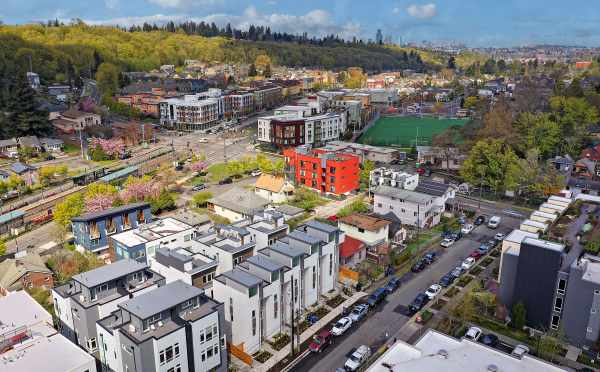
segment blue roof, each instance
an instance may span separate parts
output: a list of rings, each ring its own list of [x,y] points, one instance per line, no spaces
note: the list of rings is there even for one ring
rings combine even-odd
[[[136,172],[137,172],[138,168],[137,166],[129,166],[100,178],[100,181],[107,182],[111,182],[118,179],[123,178]]]
[[[36,169],[26,164],[20,162],[16,162],[11,165],[11,169],[14,173],[21,174],[27,171],[34,169]]]
[[[0,216],[0,224],[3,224],[9,222],[13,220],[21,217],[25,214],[23,211],[17,210],[16,211],[12,211],[8,213],[1,215]]]

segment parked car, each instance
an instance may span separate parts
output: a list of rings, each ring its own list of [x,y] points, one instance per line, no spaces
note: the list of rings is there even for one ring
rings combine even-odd
[[[456,279],[457,278],[450,274],[446,274],[440,279],[439,284],[443,287],[445,288],[450,286]]]
[[[200,143],[207,143],[209,142],[208,138],[207,138],[201,137],[203,138],[199,138],[198,141]]]
[[[441,237],[442,239],[451,238],[451,236],[453,232],[451,231],[445,231],[441,233]]]
[[[468,270],[472,267],[473,267],[476,261],[475,262],[475,258],[471,257],[467,257],[462,263],[461,266],[464,270]]]
[[[339,336],[346,332],[351,326],[352,324],[352,320],[348,317],[342,317],[336,322],[331,331],[331,333],[335,336]]]
[[[491,240],[488,240],[487,244],[490,248],[490,249],[494,247],[498,244],[498,241],[494,239],[489,239]]]
[[[462,227],[461,232],[465,235],[470,233],[474,229],[474,225],[472,224],[467,224]]]
[[[428,297],[431,300],[435,298],[441,291],[442,290],[442,286],[438,284],[432,284],[425,292],[425,293]]]
[[[442,247],[447,248],[451,246],[454,242],[454,240],[449,238],[446,238],[442,240],[440,244]]]
[[[437,254],[434,252],[429,252],[431,253],[427,253],[423,258],[424,261],[429,265],[433,263],[437,258]]]
[[[413,314],[419,311],[426,305],[429,300],[429,297],[425,294],[423,293],[419,293],[408,307],[409,311]]]
[[[466,333],[465,336],[465,338],[473,341],[476,341],[481,337],[482,333],[481,329],[477,327],[470,327]]]
[[[474,258],[476,260],[482,257],[483,254],[478,250],[476,250],[474,251],[468,256]]]
[[[399,278],[393,277],[388,281],[388,282],[385,288],[388,294],[389,294],[393,293],[396,289],[400,287],[401,283],[401,281]]]
[[[225,178],[219,181],[219,185],[230,184],[233,182],[232,178],[230,177],[226,177],[228,178]]]
[[[349,316],[352,321],[356,323],[366,316],[367,312],[368,312],[369,306],[365,304],[358,304],[360,305],[356,305],[352,311]]]
[[[478,226],[485,223],[486,219],[485,216],[481,215],[474,220],[474,225],[477,226]]]
[[[485,334],[481,339],[481,343],[482,343],[487,346],[494,347],[496,347],[499,343],[499,337],[494,334]]]
[[[463,215],[461,215],[458,219],[459,224],[464,225],[466,224],[466,220],[467,221],[465,216]]]
[[[450,274],[456,278],[458,278],[463,275],[465,271],[462,267],[463,266],[457,266],[455,269],[454,268]]]
[[[520,344],[519,344],[517,345],[516,345],[511,354],[514,356],[518,357],[519,359],[521,358],[530,351],[528,347],[524,345]]]
[[[386,289],[382,287],[383,288],[379,288],[372,293],[367,300],[367,304],[372,308],[376,306],[384,300],[387,295],[387,291]]]
[[[501,221],[501,217],[497,216],[492,216],[488,222],[487,226],[492,229],[495,229],[499,226]]]
[[[456,232],[453,232],[450,237],[452,240],[456,241],[460,240],[463,236],[462,232],[460,230]]]
[[[365,345],[361,345],[354,351],[346,362],[344,366],[345,369],[351,371],[355,371],[359,369],[361,365],[362,365],[368,360],[371,355],[371,351],[369,347]]]
[[[487,243],[483,243],[478,247],[478,251],[483,255],[487,253],[490,249],[491,248]]]
[[[495,236],[495,240],[498,242],[502,242],[504,240],[505,236],[505,234],[501,233],[497,233]]]
[[[427,266],[426,262],[422,259],[418,261],[411,267],[411,271],[417,273],[423,270]]]
[[[332,344],[333,340],[332,333],[328,330],[322,330],[319,334],[314,336],[312,341],[309,346],[309,350],[312,352],[316,352],[320,353],[328,346]]]
[[[204,184],[198,184],[192,187],[193,192],[194,191],[200,191],[206,189],[206,185]]]
[[[257,169],[257,170],[252,171],[251,176],[255,177],[256,176],[260,176],[262,173],[262,171]]]

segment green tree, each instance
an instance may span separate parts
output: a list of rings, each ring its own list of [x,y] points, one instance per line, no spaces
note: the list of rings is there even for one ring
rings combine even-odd
[[[516,304],[512,306],[511,313],[511,323],[514,328],[521,330],[526,324],[527,317],[525,305],[521,301]]]
[[[151,211],[153,214],[157,214],[163,211],[175,209],[176,205],[175,200],[172,194],[167,191],[168,190],[163,190],[160,194],[158,198],[150,201],[151,207]]]
[[[6,243],[4,240],[5,239],[0,239],[0,256],[4,256],[5,255],[7,250]]]
[[[556,155],[562,140],[562,133],[560,125],[552,119],[551,115],[547,113],[532,113],[526,112],[521,114],[515,124],[518,133],[519,141],[517,147],[520,151],[524,152],[532,148],[538,148],[541,158],[547,159]]]
[[[558,123],[561,129],[562,145],[560,149],[562,153],[567,153],[573,156],[578,156],[581,150],[587,143],[590,126],[597,123],[600,119],[598,112],[595,107],[591,106],[584,98],[566,97],[552,97],[550,100],[551,118]]]
[[[207,203],[207,201],[213,197],[212,193],[208,191],[197,192],[193,197],[193,203],[198,207],[205,207]]]
[[[12,124],[7,131],[14,136],[37,135],[47,134],[51,129],[47,111],[39,109],[39,105],[36,100],[36,92],[30,86],[27,79],[24,74],[19,74],[13,92],[6,108],[8,115],[7,121]]]
[[[256,67],[253,62],[251,65],[250,63],[248,74],[249,77],[253,77],[257,75],[257,72]]]
[[[370,174],[375,168],[375,163],[369,160],[365,160],[362,164],[362,167],[360,171],[360,181],[361,189],[367,189],[369,186],[370,178]]]
[[[108,96],[112,97],[118,92],[119,86],[120,71],[118,67],[111,63],[105,62],[100,64],[96,73],[96,78],[98,86],[103,96]]]
[[[61,227],[66,229],[71,223],[72,218],[80,215],[84,210],[84,201],[82,193],[78,193],[67,197],[64,201],[56,205],[53,215],[54,221]]]

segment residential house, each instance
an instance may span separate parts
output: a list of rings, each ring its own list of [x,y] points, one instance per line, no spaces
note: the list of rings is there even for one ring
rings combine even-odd
[[[136,228],[140,225],[151,221],[152,219],[149,203],[132,203],[98,212],[87,213],[81,216],[72,218],[72,227],[76,249],[83,251],[87,251],[96,253],[107,258],[110,256],[109,247],[109,240],[110,236],[118,233]]]
[[[0,298],[0,338],[2,346],[0,350],[0,372],[22,371],[69,372],[97,372],[95,359],[75,345],[53,328],[53,316],[47,311],[25,291],[21,290]]]
[[[43,260],[39,254],[32,252],[20,251],[15,254],[13,258],[8,258],[0,263],[0,294],[6,295],[7,293],[25,289],[39,288],[46,289],[51,289],[53,286],[53,273],[45,264]]]
[[[348,236],[359,240],[372,247],[389,242],[389,225],[392,223],[386,219],[379,218],[379,217],[355,213],[348,216],[338,219],[338,228]]]
[[[17,138],[17,142],[18,142],[20,148],[27,148],[31,149],[34,153],[38,153],[42,151],[43,147],[40,141],[37,136],[24,136],[26,137],[21,137]]]
[[[228,369],[226,349],[227,337],[223,313],[223,305],[206,296],[203,290],[180,281],[175,281],[119,304],[115,310],[95,323],[100,338],[99,359],[105,369],[117,372],[136,371],[165,371],[169,372],[206,371],[224,372]]]
[[[11,138],[13,139],[8,139],[0,140],[0,153],[6,155],[4,156],[15,157],[18,152],[18,144],[16,140],[17,139]]]
[[[299,218],[303,216],[305,212],[305,210],[301,208],[296,207],[286,204],[282,204],[275,207],[275,210],[279,212],[284,215],[284,220],[287,221],[294,218]]]
[[[37,182],[38,174],[37,168],[34,167],[25,163],[19,162],[15,162],[10,165],[10,171],[21,178],[28,185],[32,185]]]
[[[99,337],[96,327],[96,322],[110,314],[117,309],[118,305],[130,299],[141,295],[165,284],[165,279],[148,268],[148,265],[132,260],[121,260],[114,263],[107,265],[76,275],[67,283],[53,288],[52,293],[55,313],[59,321],[59,329],[62,334],[88,352],[98,357],[99,345],[103,347],[103,342]]]
[[[294,191],[294,186],[282,176],[275,176],[268,174],[262,174],[257,180],[255,184],[255,193],[260,197],[267,200],[272,203],[282,203],[287,201]]]
[[[4,170],[0,170],[0,181],[7,181],[10,177],[10,173],[8,171]]]
[[[417,162],[422,165],[435,169],[455,171],[459,170],[467,156],[461,152],[458,148],[454,147],[447,148],[427,146],[417,146],[418,156]]]
[[[63,133],[68,134],[83,130],[89,127],[97,126],[101,126],[101,118],[99,114],[85,112],[74,109],[70,109],[62,113],[56,118],[51,121],[55,129]]]
[[[256,253],[256,243],[251,234],[247,229],[233,225],[227,226],[217,226],[205,233],[198,235],[194,238],[194,243],[189,250],[194,254],[200,254],[219,263],[215,273],[217,275],[233,269],[242,262]]]
[[[419,174],[413,174],[386,168],[376,168],[369,173],[369,181],[370,187],[387,186],[410,190],[414,190],[419,183]]]
[[[416,226],[420,228],[433,227],[439,223],[443,211],[436,202],[436,197],[421,192],[395,188],[388,186],[380,186],[373,190],[374,198],[374,213],[384,215],[391,212],[401,220],[402,224]]]
[[[339,254],[340,258],[340,266],[346,266],[352,268],[356,267],[363,261],[367,258],[367,245],[363,242],[348,235],[346,235],[344,242],[340,246]]]
[[[42,146],[46,152],[54,152],[52,153],[62,152],[64,145],[64,141],[60,139],[54,138],[41,138],[40,141]]]
[[[292,148],[284,150],[284,154],[286,167],[286,172],[290,178],[294,180],[297,185],[305,186],[314,190],[325,194],[340,195],[346,195],[360,188],[359,182],[360,176],[359,161],[359,157],[352,154],[332,152],[320,149],[313,149],[309,146],[301,146],[296,148]]]
[[[265,209],[270,203],[267,199],[262,198],[251,191],[236,187],[231,189],[208,200],[207,206],[208,210],[233,222],[249,218]]]

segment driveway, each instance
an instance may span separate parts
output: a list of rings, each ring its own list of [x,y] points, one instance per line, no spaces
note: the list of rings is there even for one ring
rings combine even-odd
[[[396,292],[388,296],[385,302],[369,314],[368,318],[357,326],[352,328],[343,336],[336,339],[331,347],[321,354],[310,354],[291,371],[335,371],[335,369],[343,366],[349,354],[361,345],[381,345],[390,335],[394,334],[406,323],[409,318],[406,314],[406,308],[418,293],[423,291],[456,266],[472,251],[478,247],[480,242],[486,241],[492,237],[498,232],[507,233],[518,226],[518,220],[505,221],[497,230],[491,230],[484,226],[479,226],[470,234],[457,242],[447,249],[437,246],[432,249],[440,252],[440,256],[434,264],[417,274],[410,273],[402,278],[403,284]]]

